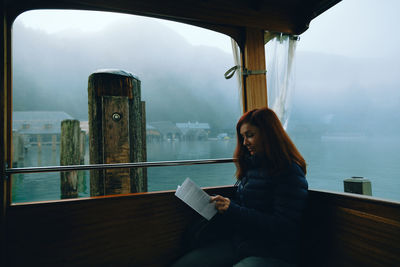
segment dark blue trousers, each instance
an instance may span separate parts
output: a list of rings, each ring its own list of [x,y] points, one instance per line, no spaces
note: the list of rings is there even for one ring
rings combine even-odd
[[[287,263],[278,259],[252,256],[241,259],[236,255],[232,242],[228,240],[218,240],[220,241],[213,242],[208,245],[193,250],[186,254],[173,264],[172,267],[233,267],[231,266],[238,267],[295,267],[295,265]]]

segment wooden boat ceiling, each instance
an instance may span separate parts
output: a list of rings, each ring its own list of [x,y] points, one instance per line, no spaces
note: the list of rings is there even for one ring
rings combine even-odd
[[[276,32],[280,32],[299,35],[306,30],[311,20],[342,0],[224,0],[171,0],[167,1],[163,0],[120,0],[116,1],[104,0],[3,0],[9,21],[13,21],[17,16],[25,11],[36,9],[73,9],[107,11],[126,13],[166,19],[190,24],[221,32],[229,35],[237,39],[244,28],[256,28]]]

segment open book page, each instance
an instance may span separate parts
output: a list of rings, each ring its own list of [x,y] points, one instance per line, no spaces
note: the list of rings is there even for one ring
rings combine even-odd
[[[217,212],[216,208],[214,203],[210,203],[210,196],[190,179],[191,178],[186,178],[182,185],[177,188],[175,195],[196,211],[201,215],[209,221]]]

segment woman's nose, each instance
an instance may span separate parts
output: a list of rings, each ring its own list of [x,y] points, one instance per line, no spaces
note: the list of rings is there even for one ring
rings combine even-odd
[[[243,145],[247,145],[248,141],[245,137],[243,140]]]

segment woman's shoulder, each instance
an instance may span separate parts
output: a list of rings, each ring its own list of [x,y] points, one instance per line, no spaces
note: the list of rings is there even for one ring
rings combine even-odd
[[[298,176],[304,177],[305,179],[305,175],[303,170],[300,165],[294,162],[292,163],[291,164],[289,168],[289,172]]]
[[[308,188],[308,184],[304,173],[301,167],[296,163],[293,163],[290,165],[276,177],[276,181],[279,183],[292,184],[302,187]]]

